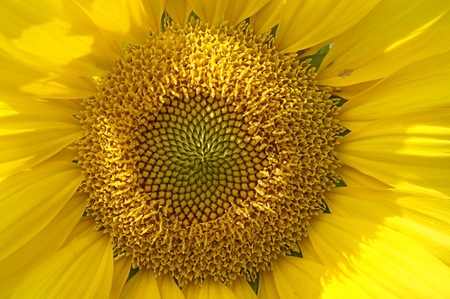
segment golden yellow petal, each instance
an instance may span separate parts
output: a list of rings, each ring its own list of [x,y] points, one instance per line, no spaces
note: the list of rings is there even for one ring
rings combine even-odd
[[[70,144],[78,138],[83,133],[79,121],[71,115],[79,112],[70,110],[69,106],[62,109],[53,106],[51,100],[47,101],[40,101],[25,99],[4,99],[0,101],[0,145],[0,177],[4,177],[34,166],[52,156],[66,146]]]
[[[321,64],[318,77],[320,84],[336,86],[346,86],[386,77],[405,66],[424,58],[446,52],[450,47],[450,39],[448,33],[450,29],[450,15],[448,11],[450,7],[450,1],[440,0],[432,2],[425,0],[420,0],[412,2],[408,0],[401,0],[395,1],[383,0],[359,23],[338,37],[332,48]]]
[[[280,296],[278,292],[277,287],[275,283],[273,271],[261,271],[260,273],[258,291],[258,298],[263,299],[280,299]]]
[[[3,244],[8,244],[8,246],[2,246],[0,250],[0,260],[2,260],[32,239],[56,217],[75,192],[81,183],[82,177],[79,166],[69,161],[65,162],[48,161],[44,162],[30,170],[8,177],[0,182],[0,216],[2,220],[0,223],[0,238]]]
[[[299,50],[306,49],[336,36],[344,32],[367,15],[380,0],[360,1],[345,0],[343,1],[323,0],[319,2],[312,0],[301,1],[293,0],[286,0],[281,12],[280,21],[275,38],[276,47],[283,52],[294,52]]]
[[[164,274],[164,275],[157,277],[157,281],[161,296],[162,299],[184,299],[185,297],[181,290],[180,289],[176,284],[172,276],[168,274]]]
[[[116,53],[111,49],[109,41],[102,36],[98,29],[86,15],[72,1],[45,1],[31,0],[26,2],[0,1],[0,22],[2,26],[2,35],[0,35],[0,48],[14,58],[30,66],[43,70],[51,71],[60,74],[68,74],[86,77],[105,74],[115,63]]]
[[[37,101],[41,103],[51,104],[52,107],[61,111],[73,117],[79,113],[83,108],[83,107],[80,100],[78,99],[38,99]]]
[[[333,89],[332,94],[336,95],[347,100],[351,100],[352,99],[357,95],[371,87],[380,81],[379,79],[371,81],[365,82],[364,82],[352,85],[342,87],[338,87]]]
[[[141,3],[147,24],[153,32],[160,32],[161,30],[161,20],[165,7],[165,0],[157,0],[147,1],[143,0],[145,1],[135,1]]]
[[[386,189],[392,187],[372,177],[362,173],[359,171],[346,165],[344,165],[338,169],[339,176],[340,176],[347,186],[352,187],[364,187],[376,189]]]
[[[234,293],[222,283],[218,281],[214,281],[211,277],[207,277],[203,283],[199,293],[198,299],[238,299]]]
[[[303,258],[319,263],[321,263],[321,261],[319,257],[315,251],[308,237],[304,238],[302,238],[300,242],[298,244],[300,248]]]
[[[254,291],[249,284],[244,278],[240,277],[234,281],[232,286],[231,289],[236,296],[237,298],[256,299],[258,298],[255,293]]]
[[[419,243],[426,249],[448,265],[450,265],[450,257],[448,254],[450,251],[450,220],[448,216],[450,212],[450,201],[445,198],[440,198],[427,195],[399,190],[377,190],[354,188],[336,188],[327,194],[327,203],[330,211],[334,214],[350,218],[362,219],[376,223],[381,223],[393,229],[402,233]]]
[[[305,259],[293,257],[281,257],[273,264],[273,275],[276,287],[280,298],[313,298],[318,296],[322,292],[322,287],[320,281],[326,270],[324,266]]]
[[[23,278],[34,268],[43,262],[54,253],[60,249],[70,232],[77,223],[81,217],[85,208],[87,198],[85,194],[77,193],[71,198],[56,216],[56,217],[49,222],[47,226],[21,247],[4,259],[0,261],[0,292],[0,298],[6,298]]]
[[[186,284],[188,285],[183,286],[182,291],[186,299],[197,299],[199,295],[200,289],[198,284],[192,283]]]
[[[187,23],[189,15],[191,11],[191,9],[189,6],[188,2],[184,0],[166,0],[166,4],[165,6],[166,10],[169,15],[174,21],[178,23],[183,24]]]
[[[287,256],[277,260],[274,265],[274,278],[278,288],[278,292],[281,298],[370,298],[370,295],[363,290],[349,278],[331,269],[329,269],[323,265],[303,258],[291,257]]]
[[[250,27],[254,30],[256,34],[261,34],[268,31],[272,28],[279,23],[280,19],[281,10],[283,6],[283,0],[271,0],[254,15],[250,17]]]
[[[2,61],[2,72],[0,72],[0,95],[2,99],[13,98],[46,98],[69,99],[85,97],[89,96],[96,92],[92,79],[75,76],[71,74],[58,74],[54,72],[33,69],[14,59],[8,54],[0,52],[0,61]]]
[[[363,123],[391,116],[397,114],[422,109],[438,108],[450,106],[450,67],[450,56],[448,51],[444,54],[433,56],[412,64],[396,72],[383,80],[371,88],[359,94],[343,105],[338,117],[347,128],[352,129],[352,122],[361,122]]]
[[[93,231],[92,225],[90,228],[90,234],[74,242],[56,253],[42,264],[33,270],[18,286],[15,290],[11,298],[17,299],[30,298],[100,298],[109,298],[112,280],[113,268],[113,257],[111,245],[109,237],[100,233]]]
[[[224,20],[228,20],[231,25],[236,25],[247,18],[257,13],[264,6],[270,1],[268,0],[249,0],[245,1],[237,0],[230,0],[229,4],[225,13]]]
[[[206,0],[187,0],[187,2],[197,16],[204,22],[214,26],[219,23],[222,19],[228,6],[230,0],[218,0],[214,1]]]
[[[336,149],[339,157],[345,164],[396,188],[411,188],[425,191],[450,195],[450,185],[447,180],[450,176],[450,134],[449,119],[450,111],[447,107],[439,109],[421,110],[397,115],[371,123],[346,135]]]
[[[336,269],[342,274],[354,281],[369,294],[376,294],[378,298],[388,298],[387,294],[401,298],[415,297],[420,298],[445,298],[450,292],[450,286],[447,281],[450,276],[450,268],[418,244],[402,234],[379,224],[355,219],[350,219],[331,214],[321,214],[319,218],[314,218],[309,228],[311,244],[325,266]]]
[[[134,298],[147,298],[162,299],[160,293],[156,279],[151,270],[139,270],[125,285],[119,297],[125,299]]]
[[[95,221],[93,217],[83,216],[79,221],[75,227],[71,230],[62,247],[64,248],[65,247],[69,246],[73,243],[80,239],[88,236],[91,235],[92,228],[95,224]]]
[[[120,295],[124,285],[128,277],[131,267],[131,257],[125,257],[126,256],[114,260],[114,265],[112,285],[110,297],[110,299],[118,299]]]
[[[127,4],[127,1],[119,0],[98,0],[88,1],[74,0],[75,3],[82,8],[82,9],[100,30],[103,35],[116,41],[120,44],[122,42],[141,43],[146,40],[145,24],[138,22],[143,19],[142,12],[134,10]],[[133,14],[138,13],[138,16]]]

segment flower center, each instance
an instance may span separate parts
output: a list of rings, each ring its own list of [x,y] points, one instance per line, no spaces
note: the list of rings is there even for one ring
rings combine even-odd
[[[82,189],[90,194],[86,214],[95,217],[99,230],[111,234],[115,255],[131,255],[133,267],[150,268],[158,275],[169,272],[182,285],[191,281],[201,282],[207,275],[228,283],[240,276],[253,281],[259,270],[270,270],[273,259],[280,255],[299,250],[297,243],[307,232],[308,219],[325,209],[324,194],[338,178],[334,170],[340,165],[333,152],[341,130],[334,118],[339,108],[327,92],[315,86],[314,70],[308,68],[308,62],[300,62],[295,54],[289,55],[276,52],[271,35],[254,35],[246,26],[210,28],[198,21],[184,26],[170,25],[164,33],[150,37],[146,44],[129,46],[127,52],[107,78],[100,79],[97,95],[83,100],[82,120],[86,133],[79,143],[80,162],[87,173]]]
[[[224,215],[233,204],[240,204],[247,198],[255,199],[255,189],[258,184],[258,179],[264,176],[257,171],[265,167],[261,164],[267,156],[253,139],[249,127],[244,121],[244,114],[233,106],[227,106],[225,101],[197,96],[193,98],[187,97],[182,100],[175,99],[167,100],[156,115],[149,115],[146,127],[141,135],[138,152],[140,157],[138,165],[142,176],[139,182],[144,191],[167,210],[162,213],[172,221],[180,221],[184,227],[218,218]]]

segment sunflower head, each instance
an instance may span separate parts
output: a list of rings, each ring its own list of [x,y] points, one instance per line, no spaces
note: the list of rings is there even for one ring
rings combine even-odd
[[[181,285],[191,281],[199,282],[209,275],[226,283],[241,276],[255,281],[258,271],[271,269],[273,260],[292,251],[300,251],[297,242],[306,235],[309,218],[325,210],[324,194],[338,179],[335,170],[339,164],[334,152],[341,130],[334,118],[338,110],[337,101],[323,88],[316,86],[314,68],[310,67],[309,60],[300,61],[296,54],[283,54],[276,50],[271,34],[256,34],[244,23],[237,27],[225,25],[211,27],[197,20],[184,25],[168,24],[164,32],[150,36],[145,45],[128,45],[124,56],[108,76],[99,80],[97,95],[84,99],[83,123],[86,133],[79,143],[80,160],[87,175],[84,190],[90,194],[87,212],[96,219],[97,227],[112,235],[115,255],[132,255],[134,267],[153,269],[158,276],[169,271]]]

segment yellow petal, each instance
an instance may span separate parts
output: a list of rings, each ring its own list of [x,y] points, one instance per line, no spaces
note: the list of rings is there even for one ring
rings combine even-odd
[[[191,11],[191,10],[186,0],[166,0],[166,6],[165,4],[166,10],[167,12],[174,21],[180,24],[184,24],[187,23],[189,15]]]
[[[341,275],[336,271],[328,269],[323,265],[303,258],[291,257],[287,256],[278,259],[274,264],[274,271],[273,275],[281,298],[356,298],[370,298],[370,295],[364,291],[347,277]]]
[[[34,270],[21,282],[11,298],[15,299],[32,298],[94,298],[105,299],[109,298],[111,286],[113,269],[113,256],[109,236],[93,231],[91,226],[90,234],[82,238],[62,249]]]
[[[85,78],[74,76],[71,74],[58,74],[54,72],[33,69],[10,57],[10,55],[0,52],[0,61],[2,61],[2,72],[0,72],[0,94],[3,99],[8,98],[59,98],[70,99],[90,96],[96,92],[95,87],[91,78]]]
[[[258,298],[253,290],[249,284],[244,278],[240,277],[234,281],[232,286],[231,289],[238,299],[239,298],[252,299],[256,299]]]
[[[364,187],[376,189],[386,189],[392,187],[372,177],[362,173],[359,171],[346,165],[345,165],[337,169],[339,175],[344,181],[347,186],[352,187]]]
[[[388,298],[387,294],[391,293],[391,297],[396,296],[400,298],[445,298],[450,292],[450,286],[447,281],[450,276],[450,268],[424,249],[417,243],[406,237],[402,234],[381,225],[359,220],[346,218],[331,214],[323,214],[314,219],[308,229],[314,249],[320,257],[325,266],[337,269],[342,274],[348,277],[367,292],[377,298]]]
[[[260,34],[268,31],[272,28],[279,23],[280,19],[281,10],[283,6],[283,0],[271,0],[254,15],[250,17],[250,26],[256,34]]]
[[[362,219],[378,223],[382,222],[385,225],[395,230],[400,232],[421,244],[427,250],[448,265],[450,265],[450,258],[448,254],[450,251],[450,220],[448,216],[450,212],[450,202],[448,199],[435,197],[428,195],[397,190],[376,190],[353,188],[336,188],[327,193],[327,204],[331,213],[350,218]]]
[[[2,25],[2,33],[0,37],[0,48],[16,59],[36,68],[62,74],[66,73],[86,77],[105,74],[115,63],[116,53],[110,48],[109,41],[103,38],[98,29],[86,15],[71,1],[46,1],[31,0],[22,2],[0,1],[0,21]]]
[[[287,52],[293,52],[311,47],[338,35],[345,31],[365,17],[380,0],[362,1],[357,1],[347,0],[343,1],[323,0],[319,2],[312,0],[301,1],[293,0],[286,0],[281,12],[280,22],[275,37],[275,45],[280,51]]]
[[[247,18],[257,13],[264,6],[270,1],[268,0],[249,0],[245,1],[237,0],[230,0],[229,4],[226,11],[225,10],[225,15],[224,19],[228,21],[232,25],[236,25]]]
[[[156,279],[151,270],[148,270],[139,270],[125,285],[120,296],[120,298],[126,299],[131,298],[148,298],[161,299],[160,292],[157,283]]]
[[[336,148],[339,158],[346,164],[393,187],[406,189],[411,188],[435,193],[450,194],[450,186],[447,181],[450,176],[450,134],[449,121],[450,109],[437,109],[416,111],[395,116],[377,121],[350,133],[343,138],[341,144]]]
[[[186,284],[188,285],[183,286],[182,291],[186,299],[197,299],[199,295],[200,289],[198,284],[192,283]]]
[[[3,244],[8,244],[1,247],[0,256],[0,261],[22,246],[38,234],[61,210],[75,192],[81,183],[82,177],[79,166],[71,162],[49,161],[41,164],[32,169],[7,178],[0,182],[0,218],[2,219],[0,229],[0,238]]]
[[[280,298],[274,278],[273,271],[262,271],[261,270],[260,275],[258,290],[258,298],[265,299],[280,299]]]
[[[86,195],[77,193],[73,196],[56,216],[56,217],[49,222],[47,226],[21,247],[19,248],[5,259],[0,262],[0,294],[0,298],[6,298],[23,278],[34,268],[43,262],[54,253],[60,249],[70,232],[80,219],[86,206]]]
[[[125,283],[128,277],[131,267],[131,258],[129,257],[122,257],[114,261],[114,268],[112,284],[110,299],[118,299]]]
[[[238,299],[234,293],[222,283],[218,281],[214,281],[211,277],[207,277],[209,278],[206,278],[204,282],[203,282],[200,290],[198,299]]]
[[[352,129],[352,122],[368,122],[398,114],[416,110],[423,109],[446,107],[450,106],[450,71],[450,56],[448,52],[447,53],[430,57],[410,65],[398,71],[371,88],[359,94],[343,105],[339,114],[339,118],[346,127]]]
[[[313,298],[318,296],[322,289],[320,282],[321,277],[325,271],[325,267],[310,261],[304,259],[291,257],[281,257],[273,264],[273,276],[280,298]]]
[[[206,0],[187,0],[187,2],[197,16],[204,22],[214,26],[219,23],[222,19],[228,6],[230,0],[218,0],[214,1]]]
[[[161,296],[162,299],[184,299],[185,297],[180,289],[176,284],[172,276],[168,274],[166,274],[157,278],[157,281]]]
[[[408,0],[401,0],[395,1],[383,0],[358,24],[337,38],[332,48],[323,61],[317,78],[321,84],[336,86],[346,86],[386,77],[405,66],[424,58],[442,53],[447,52],[450,46],[450,39],[448,33],[450,29],[450,16],[448,12],[450,2],[443,0],[434,1],[420,0],[412,2]]]
[[[95,221],[93,217],[83,216],[85,217],[82,217],[74,228],[70,233],[67,238],[62,247],[66,247],[79,240],[80,239],[90,235],[92,231],[95,226]]]
[[[53,106],[51,101],[47,102],[23,99],[5,99],[0,102],[0,165],[0,177],[4,177],[18,172],[31,167],[47,159],[77,139],[82,133],[81,126],[78,120],[72,116],[70,112],[62,110]],[[72,111],[74,115],[78,111]]]
[[[127,6],[126,1],[120,0],[104,0],[84,1],[76,0],[73,2],[77,3],[101,31],[103,35],[120,42],[125,41],[135,43],[141,43],[145,41],[146,37],[145,27],[143,23],[135,22],[143,19],[141,15],[133,16],[136,11]]]
[[[154,0],[150,1],[138,1],[142,4],[143,10],[143,12],[146,18],[145,18],[147,22],[147,27],[149,24],[151,30],[156,33],[161,31],[161,20],[165,7],[165,0]]]
[[[374,81],[370,81],[352,85],[341,87],[337,87],[332,90],[333,94],[338,96],[347,100],[353,99],[355,96],[364,91],[368,89],[380,81],[381,80],[372,80]]]

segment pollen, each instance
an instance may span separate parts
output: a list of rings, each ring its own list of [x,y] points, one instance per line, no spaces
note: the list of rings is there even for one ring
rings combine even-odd
[[[294,54],[284,54],[276,51],[271,34],[255,35],[246,25],[210,27],[196,20],[186,25],[168,25],[162,33],[151,35],[144,45],[127,45],[126,52],[109,75],[98,80],[98,93],[83,100],[82,123],[86,133],[78,144],[80,163],[86,172],[82,188],[89,196],[86,214],[95,218],[98,230],[110,234],[115,256],[131,256],[133,267],[151,269],[158,276],[169,272],[181,286],[190,282],[201,283],[207,276],[229,284],[239,276],[253,281],[260,270],[269,270],[277,256],[299,250],[297,242],[307,234],[309,219],[325,210],[324,195],[339,179],[335,171],[339,164],[334,150],[342,130],[335,119],[339,107],[327,91],[316,86],[314,68]]]

